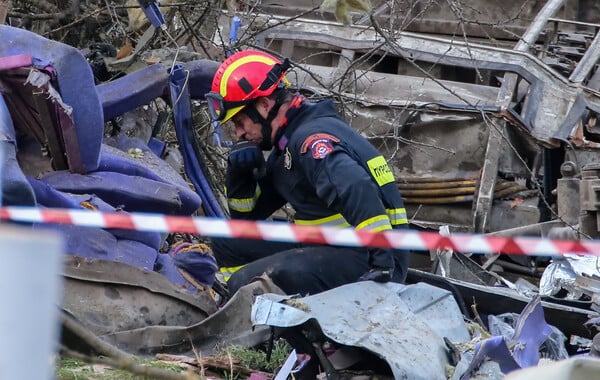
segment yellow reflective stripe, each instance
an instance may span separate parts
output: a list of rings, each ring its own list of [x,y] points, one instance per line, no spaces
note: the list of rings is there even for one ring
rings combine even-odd
[[[257,184],[254,196],[251,198],[228,198],[228,205],[230,209],[235,211],[242,212],[249,212],[253,210],[256,205],[257,200],[261,193],[261,189]]]
[[[228,201],[228,205],[230,209],[235,211],[242,212],[249,212],[253,210],[256,204],[256,199],[252,198],[240,199],[229,198]]]
[[[222,275],[223,273],[223,277],[225,281],[228,281],[233,273],[245,266],[243,265],[239,265],[241,266],[231,267],[220,267],[219,270]]]
[[[355,228],[359,230],[362,229],[366,229],[370,231],[377,232],[392,229],[389,219],[387,215],[378,215],[368,219],[362,222]]]
[[[302,225],[317,225],[337,227],[347,227],[351,225],[346,221],[342,215],[338,213],[330,216],[318,219],[308,220],[295,219],[295,224]]]
[[[220,94],[224,99],[227,94],[227,85],[229,81],[229,77],[241,66],[248,63],[255,62],[259,62],[268,65],[272,66],[277,63],[273,60],[261,55],[248,55],[237,60],[233,62],[227,67],[223,73],[220,85]]]
[[[400,208],[396,209],[386,209],[386,211],[391,223],[393,226],[403,224],[408,224],[408,220],[406,210],[405,208]]]
[[[387,184],[395,181],[393,174],[384,157],[380,155],[366,162],[371,174],[377,183],[380,187]]]

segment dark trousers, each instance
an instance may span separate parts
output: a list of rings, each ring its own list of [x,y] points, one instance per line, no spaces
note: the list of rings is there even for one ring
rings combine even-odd
[[[220,238],[212,240],[211,245],[219,266],[224,267],[244,266],[233,274],[228,282],[228,287],[231,294],[252,281],[252,279],[265,273],[287,294],[315,294],[338,286],[357,281],[359,277],[370,269],[368,261],[368,253],[366,248],[342,247],[319,245],[306,245],[245,239],[231,239]],[[393,281],[402,283],[406,277],[408,256],[400,252],[395,254],[396,268]]]

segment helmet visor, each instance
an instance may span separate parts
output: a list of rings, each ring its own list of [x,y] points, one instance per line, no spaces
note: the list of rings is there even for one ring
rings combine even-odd
[[[235,102],[231,102],[224,100],[222,96],[216,92],[212,91],[204,95],[207,101],[207,106],[209,114],[212,120],[222,122],[227,117],[228,111],[232,111],[234,109],[238,109],[235,111],[238,111],[252,101],[251,100],[239,101]]]
[[[204,95],[207,101],[208,111],[210,116],[213,121],[221,121],[224,117],[226,113],[224,106],[224,101],[223,97],[219,94],[215,92],[210,92]]]

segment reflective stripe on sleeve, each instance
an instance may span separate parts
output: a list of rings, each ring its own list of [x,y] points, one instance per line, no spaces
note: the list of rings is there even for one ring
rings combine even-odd
[[[408,220],[406,210],[405,208],[398,208],[396,209],[386,209],[387,214],[389,218],[391,225],[393,226],[405,224],[408,224]]]
[[[363,229],[375,232],[383,231],[392,229],[391,225],[390,220],[387,215],[377,215],[362,222],[356,226],[356,229],[359,230]]]
[[[302,225],[315,225],[335,227],[349,227],[350,225],[344,218],[341,214],[338,213],[330,216],[318,219],[308,220],[295,219],[295,224]]]
[[[261,193],[261,189],[257,186],[254,196],[251,198],[228,198],[228,205],[230,209],[239,212],[251,212],[255,207],[258,199]]]

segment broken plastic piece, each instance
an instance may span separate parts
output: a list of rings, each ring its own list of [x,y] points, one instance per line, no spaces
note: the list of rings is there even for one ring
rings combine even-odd
[[[148,19],[155,28],[162,28],[165,23],[164,17],[160,9],[157,5],[155,0],[138,0],[141,8]]]

